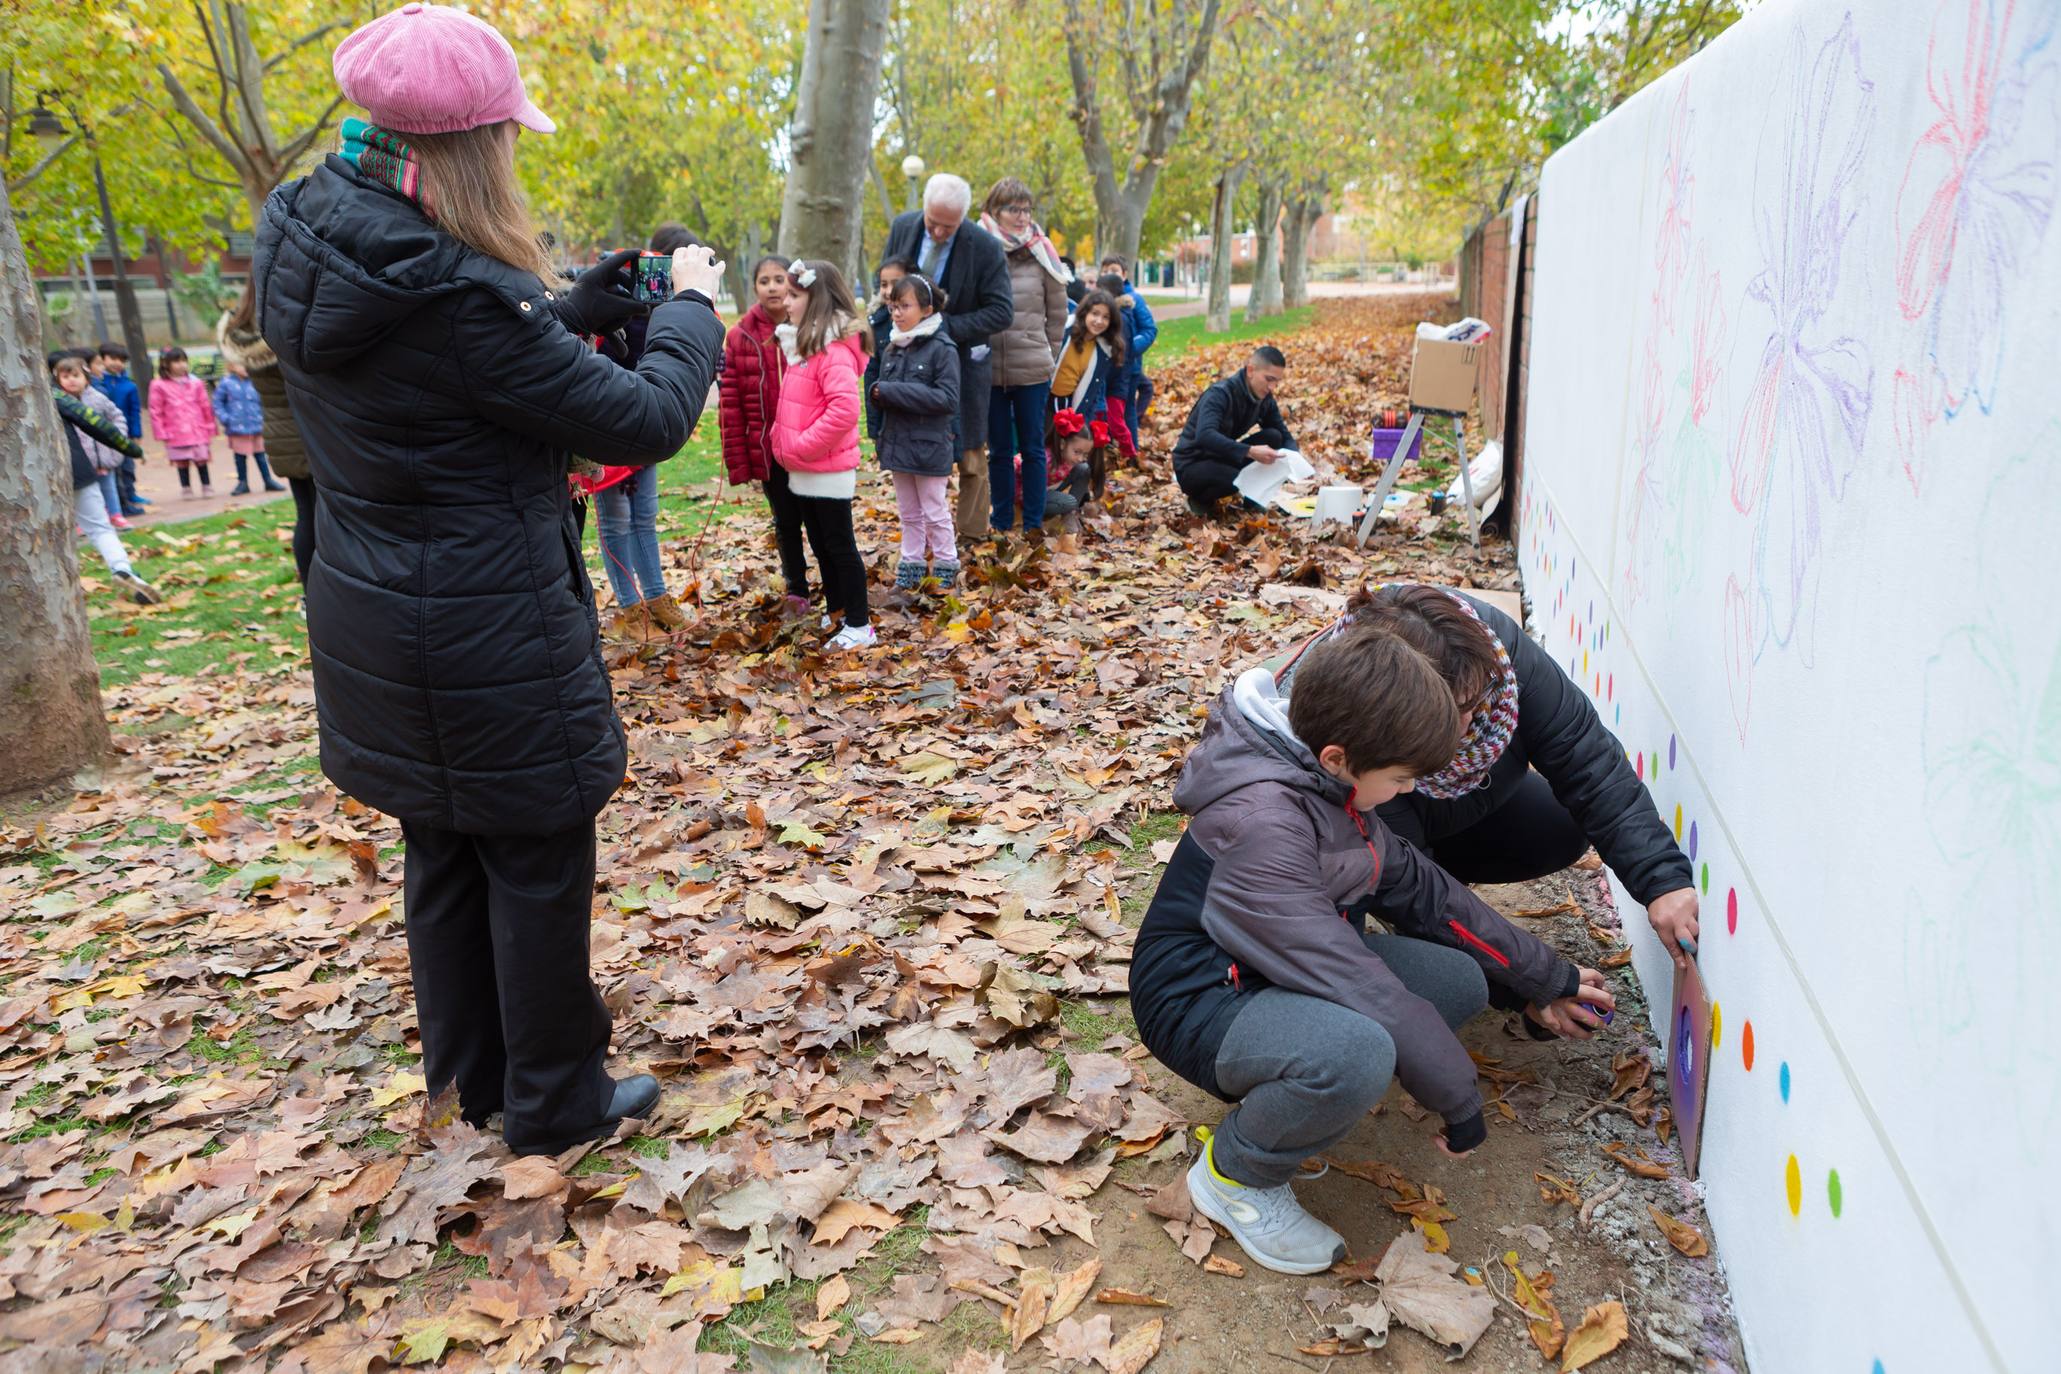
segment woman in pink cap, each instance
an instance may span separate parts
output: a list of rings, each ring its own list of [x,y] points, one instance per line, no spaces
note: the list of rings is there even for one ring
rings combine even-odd
[[[610,333],[646,309],[628,296],[628,253],[613,256],[566,287],[551,268],[514,176],[518,130],[548,133],[555,127],[527,98],[512,48],[491,26],[456,9],[412,3],[350,34],[333,57],[340,88],[370,119],[346,121],[343,150],[273,194],[262,215],[254,264],[259,332],[277,355],[317,492],[317,536],[305,591],[323,770],[342,791],[399,819],[405,840],[406,927],[426,1076],[433,1093],[455,1082],[463,1115],[479,1124],[498,1111],[507,1142],[519,1153],[556,1153],[650,1112],[659,1090],[647,1074],[614,1081],[604,1069],[611,1019],[589,976],[588,932],[596,864],[595,820],[628,766],[566,480],[570,454],[607,464],[650,465],[677,453],[691,433],[716,372],[725,333],[710,304],[722,270],[705,247],[673,255],[674,298],[649,309],[646,349],[634,370],[595,353],[581,336]]]

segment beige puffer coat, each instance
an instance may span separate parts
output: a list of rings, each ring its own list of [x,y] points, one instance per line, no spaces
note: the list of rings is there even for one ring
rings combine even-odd
[[[1067,301],[1064,285],[1039,264],[1028,247],[1005,252],[1015,309],[1010,324],[988,340],[992,351],[992,385],[1002,388],[1050,382],[1067,327]]]

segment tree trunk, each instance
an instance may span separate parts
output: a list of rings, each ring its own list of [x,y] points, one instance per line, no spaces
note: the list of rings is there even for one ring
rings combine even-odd
[[[130,374],[139,388],[146,392],[154,373],[138,301],[129,278],[98,146],[94,147],[94,173],[104,232],[110,248],[114,288],[124,345],[130,352]]]
[[[1174,6],[1174,27],[1166,32],[1139,32],[1137,25],[1155,23],[1156,7],[1145,7],[1147,17],[1141,21],[1132,5],[1124,7],[1131,29],[1119,38],[1131,89],[1117,94],[1133,109],[1144,112],[1119,182],[1117,158],[1104,125],[1096,75],[1097,59],[1078,0],[1067,0],[1064,27],[1070,78],[1076,100],[1071,115],[1076,123],[1097,206],[1098,253],[1136,261],[1144,221],[1158,176],[1188,119],[1195,85],[1204,70],[1218,23],[1221,0],[1203,0],[1192,32],[1187,29],[1187,6]],[[1151,52],[1149,68],[1140,68],[1130,55]]]
[[[1277,176],[1261,179],[1259,188],[1254,279],[1246,313],[1248,322],[1283,313],[1282,284],[1278,251],[1277,224],[1280,218],[1283,192],[1282,182]]]
[[[872,161],[873,121],[887,27],[888,0],[810,0],[805,51],[789,133],[791,162],[783,198],[780,242],[782,254],[825,260],[844,270],[857,292],[864,185]]]
[[[0,186],[0,280],[6,283],[0,302],[0,425],[14,440],[11,460],[0,464],[0,741],[0,795],[65,777],[99,757],[109,745],[74,549],[72,484],[66,446],[49,395],[42,355],[39,307],[4,186]]]
[[[1206,330],[1212,334],[1227,331],[1230,326],[1230,297],[1235,204],[1238,188],[1244,174],[1243,164],[1223,168],[1216,180],[1211,219],[1211,254],[1207,285]]]
[[[1282,248],[1282,284],[1284,309],[1299,308],[1308,304],[1308,269],[1310,240],[1317,222],[1324,212],[1323,197],[1320,192],[1290,202],[1286,216]]]

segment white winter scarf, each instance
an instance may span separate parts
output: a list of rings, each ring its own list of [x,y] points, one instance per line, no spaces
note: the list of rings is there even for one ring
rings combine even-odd
[[[935,334],[943,324],[943,316],[935,312],[921,320],[909,330],[892,329],[890,335],[890,346],[906,347],[916,340]]]

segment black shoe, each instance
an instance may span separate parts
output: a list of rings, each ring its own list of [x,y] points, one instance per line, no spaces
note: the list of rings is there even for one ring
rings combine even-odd
[[[1217,503],[1197,496],[1189,495],[1187,499],[1187,508],[1192,514],[1201,519],[1212,520],[1216,518],[1217,510]]]
[[[129,505],[122,508],[121,513],[125,518],[132,519],[140,517],[148,513],[143,505]]]
[[[246,482],[239,482],[227,493],[232,496],[238,496],[250,494],[250,488]]]
[[[660,1086],[656,1078],[647,1074],[639,1074],[615,1081],[605,1115],[593,1126],[556,1141],[537,1142],[512,1148],[517,1155],[555,1155],[583,1143],[603,1139],[612,1135],[622,1120],[645,1117],[657,1104],[660,1096]]]
[[[288,489],[285,485],[272,481],[267,481],[264,486],[264,490],[268,492],[283,492]]]
[[[1249,512],[1258,513],[1265,513],[1269,508],[1265,505],[1255,501],[1248,497],[1240,497],[1242,509]]]

